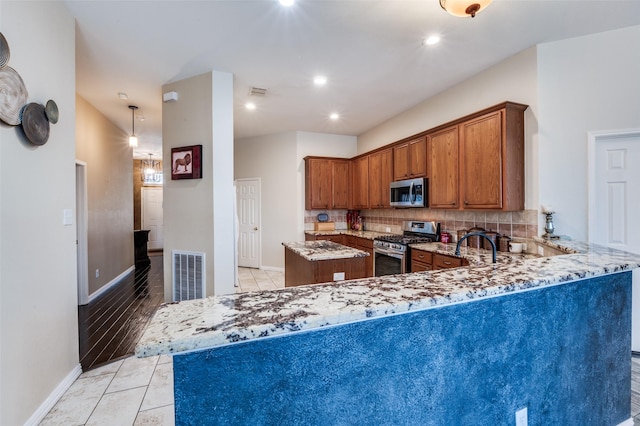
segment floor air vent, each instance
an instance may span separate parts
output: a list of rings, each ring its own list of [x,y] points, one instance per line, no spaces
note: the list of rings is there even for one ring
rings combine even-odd
[[[172,250],[173,264],[173,301],[179,301],[197,299],[204,297],[205,275],[205,253],[191,252]]]

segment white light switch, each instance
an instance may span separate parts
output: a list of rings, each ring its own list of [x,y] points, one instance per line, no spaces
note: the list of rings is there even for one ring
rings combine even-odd
[[[73,223],[73,211],[70,209],[64,209],[63,212],[63,225],[67,226],[68,225],[72,225]]]
[[[345,280],[345,272],[335,272],[333,275],[333,279],[334,281],[338,281]]]

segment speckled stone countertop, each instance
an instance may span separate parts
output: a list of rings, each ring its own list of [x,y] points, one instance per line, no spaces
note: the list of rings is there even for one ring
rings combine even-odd
[[[305,234],[317,236],[336,235],[349,235],[367,239],[372,240],[380,236],[389,235],[393,235],[392,233],[388,233],[372,231],[361,231],[349,230],[343,229],[345,230],[321,231],[305,231]]]
[[[353,248],[329,241],[322,240],[318,241],[294,242],[288,242],[282,243],[282,245],[309,261],[314,261],[340,259],[348,258],[363,257],[369,256],[369,253]]]
[[[425,251],[463,258],[469,261],[469,266],[487,265],[492,263],[492,254],[489,250],[469,248],[464,246],[460,248],[460,256],[455,256],[456,243],[449,243],[447,244],[436,242],[434,243],[410,244],[411,248]],[[522,253],[498,252],[496,258],[497,264],[504,265],[517,265],[526,260],[538,258],[541,257],[534,254]]]
[[[599,246],[573,242],[554,241],[553,244],[575,252],[570,254],[459,268],[286,288],[277,290],[227,295],[163,305],[156,312],[136,348],[136,355],[140,357],[181,352],[226,345],[231,343],[307,330],[451,304],[472,302],[489,296],[505,296],[514,293],[632,269],[640,267],[640,256]]]

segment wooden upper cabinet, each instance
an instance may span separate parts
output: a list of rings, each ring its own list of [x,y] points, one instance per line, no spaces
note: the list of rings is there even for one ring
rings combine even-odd
[[[462,181],[462,201],[465,208],[485,208],[502,209],[502,111],[497,111],[462,124],[461,133],[462,155],[461,159]]]
[[[376,152],[369,155],[369,202],[370,208],[390,208],[390,184],[393,178],[392,171],[393,165],[392,161],[393,155],[391,148]]]
[[[459,124],[460,150],[460,200],[464,209],[491,209],[509,211],[524,210],[524,112],[526,105],[506,103],[503,108],[476,117]]]
[[[357,209],[365,209],[369,208],[369,156],[365,156],[354,159],[352,165],[352,208]]]
[[[318,209],[344,209],[348,208],[349,195],[349,160],[318,157],[305,157],[305,209],[309,210]]]
[[[332,193],[333,197],[332,204],[332,208],[337,209],[347,209],[349,206],[349,189],[350,185],[349,178],[349,174],[350,162],[347,160],[334,160],[332,163]]]
[[[454,126],[429,135],[428,139],[429,155],[428,159],[429,175],[429,205],[431,208],[454,209],[459,209],[459,149],[458,126]]]
[[[427,176],[426,137],[420,137],[394,146],[393,151],[394,181]]]

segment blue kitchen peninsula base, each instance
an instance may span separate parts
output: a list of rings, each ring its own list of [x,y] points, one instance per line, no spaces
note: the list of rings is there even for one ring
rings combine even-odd
[[[622,272],[523,292],[344,324],[174,355],[175,410],[177,425],[249,424],[256,425],[513,425],[517,409],[527,406],[529,425],[616,425],[630,418],[630,384],[631,272]]]

